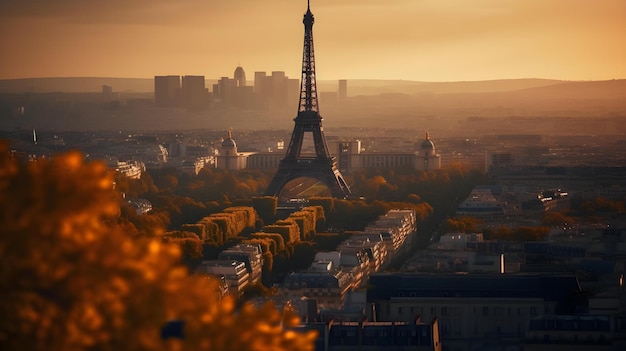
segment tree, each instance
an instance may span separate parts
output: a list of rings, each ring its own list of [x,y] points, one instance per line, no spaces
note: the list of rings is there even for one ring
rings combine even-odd
[[[596,197],[589,200],[577,201],[572,201],[572,213],[577,216],[591,218],[595,217],[606,218],[621,216],[626,212],[624,201],[619,201],[611,200],[605,197]]]
[[[276,217],[277,211],[277,203],[278,201],[276,197],[266,196],[261,197],[253,197],[252,200],[253,207],[256,211],[261,219],[266,223],[270,223],[274,221]]]
[[[504,241],[511,240],[511,239],[513,231],[509,228],[505,226],[500,226],[494,229],[487,228],[483,229],[483,233],[485,241],[486,240],[506,240]]]
[[[464,216],[466,217],[450,218],[447,219],[444,225],[444,231],[447,232],[478,233],[478,225],[483,222],[479,218]]]
[[[179,181],[176,175],[176,170],[172,168],[166,168],[161,170],[160,174],[154,178],[154,182],[159,189],[165,190],[169,190],[173,191],[178,187]]]
[[[568,225],[572,226],[575,222],[575,218],[568,216],[562,212],[546,212],[542,220],[542,225],[550,227],[562,227]]]
[[[525,242],[534,241],[540,241],[547,237],[549,231],[549,227],[543,227],[521,226],[514,229],[510,229],[506,227],[502,226],[494,230],[486,229],[483,232],[485,239],[490,240],[515,241]]]
[[[159,350],[174,347],[202,350],[244,350],[248,349],[311,350],[314,336],[295,333],[286,327],[298,322],[288,313],[281,313],[268,304],[259,310],[247,304],[236,312],[233,298],[219,299],[216,282],[206,277],[191,275],[180,264],[180,249],[157,238],[131,235],[118,222],[120,195],[113,187],[113,176],[101,162],[84,163],[81,155],[75,152],[52,158],[22,164],[11,157],[6,144],[0,144],[0,253],[3,263],[0,273],[0,349],[5,350]],[[160,338],[162,327],[170,320],[184,320],[184,338],[165,342]]]
[[[294,253],[291,258],[291,264],[294,270],[303,270],[309,267],[313,261],[316,253],[315,247],[315,243],[310,241],[302,241],[294,244]]]
[[[406,197],[405,201],[409,203],[418,204],[422,202],[421,198],[418,195],[414,194],[410,194]]]

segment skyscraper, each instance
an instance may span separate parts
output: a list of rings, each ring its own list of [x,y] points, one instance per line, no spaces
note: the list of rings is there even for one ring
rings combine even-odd
[[[182,76],[182,105],[187,108],[199,108],[207,106],[208,102],[208,92],[205,87],[205,76]]]
[[[175,107],[179,106],[180,102],[181,92],[181,87],[180,76],[170,75],[166,76],[155,76],[154,81],[155,101],[155,105],[161,107]]]
[[[236,86],[239,87],[245,87],[246,85],[246,77],[244,69],[240,66],[237,66],[234,72],[234,79],[236,82]]]
[[[234,76],[232,79],[228,77],[223,77],[217,82],[219,83],[213,85],[213,94],[215,101],[223,106],[243,108],[247,108],[253,106],[253,92],[254,88],[251,86],[247,86],[245,72],[241,66],[237,66],[234,72]]]
[[[338,85],[338,98],[339,100],[343,100],[347,98],[347,80],[343,79],[345,80],[339,80]]]

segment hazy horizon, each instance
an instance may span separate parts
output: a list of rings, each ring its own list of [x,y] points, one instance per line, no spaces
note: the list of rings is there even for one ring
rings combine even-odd
[[[315,17],[314,34],[318,80],[355,79],[416,81],[421,82],[452,82],[534,78],[575,81],[626,79],[626,23],[623,19],[626,3],[621,0],[594,2],[563,0],[548,0],[539,2],[480,0],[469,3],[464,1],[350,0],[341,1],[313,0],[310,7]],[[227,2],[191,0],[173,3],[165,0],[119,1],[34,0],[27,2],[0,2],[0,49],[3,53],[0,79],[79,77],[150,78],[156,75],[203,75],[210,78],[232,76],[235,66],[242,65],[251,79],[254,71],[285,71],[288,76],[298,78],[300,73],[303,33],[302,16],[306,9],[306,1],[288,1],[270,0],[262,3],[250,0],[235,0]]]
[[[396,82],[419,83],[453,83],[503,81],[510,80],[540,80],[560,82],[586,82],[599,81],[626,80],[626,78],[595,79],[583,79],[579,80],[573,79],[563,79],[536,77],[500,78],[469,80],[444,80],[440,81],[428,80],[419,80],[396,78],[378,78],[357,77],[346,80],[351,81],[385,81]],[[151,76],[49,76],[5,78],[0,78],[0,81],[20,80],[55,79],[142,79],[153,80],[155,76],[161,76],[156,74]],[[317,79],[317,82],[334,82],[347,78],[330,78],[328,79]],[[247,77],[246,81],[253,82],[253,72],[249,72],[243,67],[247,76],[249,73],[251,77]],[[193,76],[196,74],[174,73],[162,75],[187,76],[185,75]],[[205,76],[205,80],[212,81],[210,80],[218,81],[221,77]],[[287,75],[289,78],[300,79],[300,75],[292,76]],[[271,74],[271,71],[265,70],[260,70]],[[232,73],[229,77],[232,78]]]

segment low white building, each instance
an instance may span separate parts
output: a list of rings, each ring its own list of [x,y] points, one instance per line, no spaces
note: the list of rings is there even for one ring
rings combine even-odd
[[[204,261],[197,267],[197,272],[201,274],[218,275],[223,275],[229,287],[229,291],[233,294],[237,296],[242,294],[244,289],[249,285],[249,274],[243,262],[228,260],[207,260],[209,261]]]
[[[249,285],[258,284],[261,280],[263,260],[262,255],[262,250],[259,244],[239,244],[221,252],[219,255],[219,260],[226,260],[243,262],[249,275]]]
[[[237,146],[235,141],[232,137],[231,131],[228,131],[227,137],[223,141],[217,157],[216,164],[217,168],[221,169],[232,170],[241,170],[247,168],[247,159],[251,153],[242,153],[238,152]]]

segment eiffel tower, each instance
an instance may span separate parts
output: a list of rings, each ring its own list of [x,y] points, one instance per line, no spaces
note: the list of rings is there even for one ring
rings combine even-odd
[[[267,196],[278,196],[280,192],[289,181],[301,177],[308,177],[316,179],[326,185],[333,197],[344,198],[350,194],[350,190],[338,168],[336,158],[330,155],[323,131],[322,123],[323,119],[319,113],[319,109],[317,97],[314,52],[312,27],[314,22],[314,17],[310,10],[310,0],[303,21],[305,29],[301,83],[301,87],[298,114],[294,119],[295,125],[285,157],[280,161],[278,170],[266,191]],[[315,155],[301,155],[305,133],[312,133]]]

